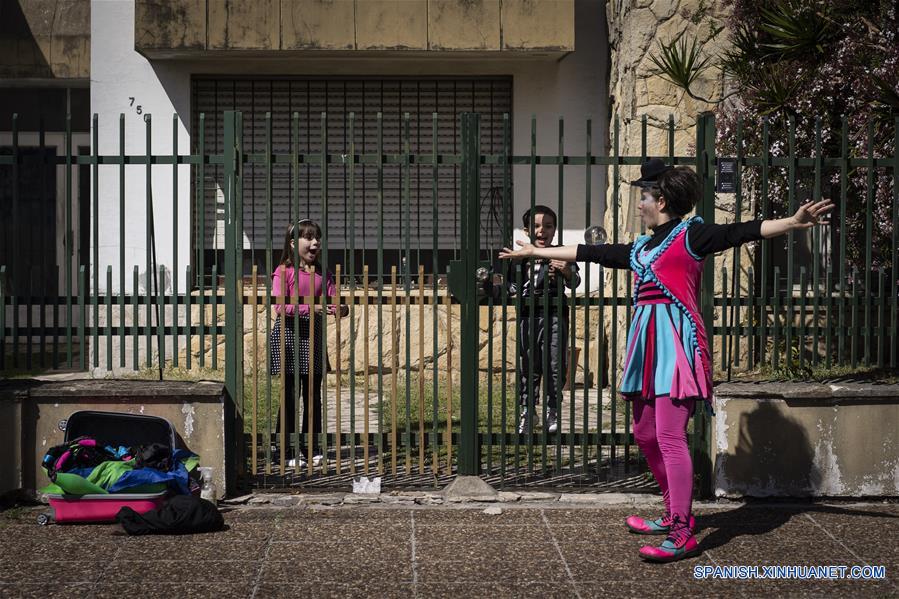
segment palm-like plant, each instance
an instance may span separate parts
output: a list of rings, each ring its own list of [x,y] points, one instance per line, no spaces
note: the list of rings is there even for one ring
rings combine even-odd
[[[690,97],[703,101],[709,102],[710,100],[696,96],[691,89],[692,85],[710,63],[712,57],[706,56],[701,56],[701,47],[695,36],[689,44],[685,36],[681,34],[667,44],[659,42],[659,54],[651,54],[650,59],[658,69],[658,74],[675,85],[685,90]]]
[[[758,27],[772,38],[770,41],[760,42],[760,47],[766,49],[778,59],[789,59],[797,55],[823,54],[827,41],[834,29],[833,22],[828,15],[802,6],[795,0],[790,0],[785,2],[777,3],[771,8],[760,7],[761,22]]]

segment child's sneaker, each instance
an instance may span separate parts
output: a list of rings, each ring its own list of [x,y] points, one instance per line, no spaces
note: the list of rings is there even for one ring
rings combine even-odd
[[[319,467],[324,458],[322,454],[315,454],[312,459],[313,467]]]
[[[531,431],[532,419],[528,413],[526,409],[522,409],[518,430],[519,434],[529,433]]]
[[[685,526],[682,527],[670,533],[663,543],[659,547],[649,546],[644,546],[639,551],[640,557],[647,561],[664,563],[676,561],[698,555],[700,551],[698,544],[691,530]]]
[[[672,517],[667,514],[652,521],[636,516],[629,516],[626,520],[626,525],[632,533],[647,535],[659,535],[668,534],[671,524]],[[692,514],[689,518],[689,527],[692,532],[696,527],[696,521]]]
[[[548,433],[556,433],[558,430],[558,418],[556,409],[549,408],[548,410],[546,422],[546,428]]]
[[[302,458],[296,458],[287,460],[287,468],[291,468],[297,470],[301,470],[307,466],[307,462]]]

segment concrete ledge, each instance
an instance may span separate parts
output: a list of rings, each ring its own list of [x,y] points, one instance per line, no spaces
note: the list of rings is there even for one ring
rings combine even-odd
[[[17,404],[19,412],[18,422],[11,430],[21,431],[21,450],[17,460],[20,470],[16,486],[32,493],[49,483],[39,464],[47,449],[64,441],[64,433],[59,425],[75,411],[92,410],[150,415],[164,418],[171,422],[183,446],[200,455],[202,465],[212,467],[219,497],[223,497],[235,480],[234,473],[227,473],[227,465],[237,463],[230,456],[235,443],[235,433],[242,430],[230,401],[226,400],[222,383],[216,382],[195,382],[128,380],[77,380],[61,382],[44,382],[29,380],[13,380],[0,383],[0,414],[3,424],[0,433],[7,433],[7,413],[14,417]],[[6,479],[13,475],[0,468],[1,482],[7,487]],[[11,434],[2,434],[3,443],[10,443]]]
[[[556,508],[607,507],[646,507],[657,508],[662,505],[661,496],[654,494],[626,493],[574,493],[512,492],[501,491],[492,495],[470,495],[452,494],[447,498],[444,492],[412,491],[397,491],[389,493],[371,494],[336,493],[320,494],[291,494],[262,492],[224,500],[222,505],[260,507],[331,506],[371,505],[375,504],[404,507],[419,506],[444,506],[457,509],[477,508],[483,504],[500,504],[517,507],[552,507]]]
[[[890,497],[899,495],[899,385],[868,383],[779,383],[767,382],[726,384],[717,386],[713,437],[715,446],[715,494],[719,497]]]

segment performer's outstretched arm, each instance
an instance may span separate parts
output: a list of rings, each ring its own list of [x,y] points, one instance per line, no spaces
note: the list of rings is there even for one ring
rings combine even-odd
[[[810,202],[802,205],[793,216],[780,219],[763,221],[761,225],[761,235],[765,238],[770,238],[779,236],[787,233],[792,230],[803,229],[807,229],[819,224],[820,219],[828,212],[833,209],[834,205],[828,198],[820,201],[812,203]]]
[[[629,260],[631,244],[574,245],[540,248],[526,242],[516,241],[521,249],[515,250],[504,248],[499,253],[499,259],[512,259],[539,258],[561,260],[567,262],[594,262],[610,268],[629,268]]]

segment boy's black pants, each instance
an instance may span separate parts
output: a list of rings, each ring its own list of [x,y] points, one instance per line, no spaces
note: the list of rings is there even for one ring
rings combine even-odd
[[[526,407],[528,403],[528,390],[531,389],[534,405],[539,405],[541,396],[540,391],[541,378],[545,379],[545,395],[548,407],[558,410],[560,391],[565,382],[565,374],[567,370],[568,330],[569,323],[567,313],[560,319],[557,312],[552,311],[547,315],[540,311],[531,316],[526,315],[519,318],[518,327],[519,360],[518,365],[519,389],[519,402],[522,407]],[[546,356],[548,364],[547,377],[542,376]],[[534,329],[532,339],[531,332],[532,321]],[[545,354],[548,340],[548,353]]]

